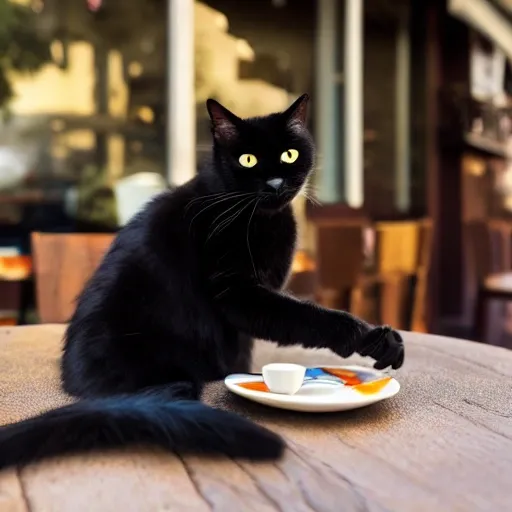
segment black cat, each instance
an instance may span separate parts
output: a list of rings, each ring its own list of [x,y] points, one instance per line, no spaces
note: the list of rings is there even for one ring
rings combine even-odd
[[[62,367],[63,388],[79,398],[79,402],[0,429],[0,468],[66,453],[146,443],[181,452],[217,453],[253,459],[270,459],[280,457],[285,443],[277,435],[237,415],[208,407],[198,401],[202,383],[249,369],[253,337],[272,340],[283,346],[300,344],[306,347],[327,347],[345,358],[355,352],[376,358],[375,368],[401,367],[404,355],[401,336],[387,327],[373,327],[347,313],[327,309],[290,297],[280,291],[288,276],[296,241],[296,226],[290,203],[305,184],[314,162],[314,146],[305,124],[308,96],[302,96],[286,112],[242,121],[214,100],[207,101],[214,141],[211,161],[191,181],[173,191],[158,196],[119,233],[107,255],[81,295],[66,333]]]

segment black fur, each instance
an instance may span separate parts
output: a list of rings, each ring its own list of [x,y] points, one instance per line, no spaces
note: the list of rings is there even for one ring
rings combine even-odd
[[[255,460],[273,458],[279,455],[283,443],[277,435],[237,415],[208,407],[196,400],[186,400],[180,389],[175,396],[171,387],[167,389],[156,389],[136,394],[94,399],[85,399],[73,404],[1,429],[0,434],[1,455],[0,460],[0,469],[17,464],[25,464],[56,455],[122,447],[132,444],[153,444],[172,451],[185,451],[189,453],[222,454],[232,457],[248,457]],[[232,443],[229,436],[234,436],[238,442]]]
[[[214,143],[211,161],[189,183],[157,197],[119,233],[113,245],[81,295],[67,331],[62,362],[63,389],[82,399],[77,403],[0,429],[0,468],[66,453],[145,443],[180,452],[223,453],[237,458],[268,459],[280,457],[285,445],[277,435],[231,413],[210,408],[196,401],[202,383],[249,370],[253,337],[272,340],[281,345],[301,344],[306,347],[326,347],[345,357],[357,352],[377,359],[376,367],[402,366],[403,348],[399,334],[387,327],[374,327],[344,312],[329,310],[293,298],[280,291],[288,276],[296,239],[296,225],[289,203],[304,185],[314,163],[314,145],[305,127],[307,96],[302,97],[283,113],[243,121],[213,100],[208,101]],[[243,154],[257,155],[258,165],[250,169],[240,166],[239,157]],[[280,155],[290,148],[300,152],[296,163],[280,163]],[[279,192],[271,188],[266,181],[277,177],[285,180]]]

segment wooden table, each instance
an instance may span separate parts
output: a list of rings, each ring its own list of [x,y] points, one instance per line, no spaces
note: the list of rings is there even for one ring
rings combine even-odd
[[[140,449],[102,455],[92,454],[56,460],[0,474],[0,511],[7,511],[180,511],[353,511],[449,511],[512,510],[512,352],[496,347],[427,335],[405,334],[407,352],[406,365],[398,374],[403,390],[391,400],[361,410],[338,414],[310,415],[268,409],[229,395],[220,384],[212,384],[207,391],[205,400],[217,406],[236,410],[283,434],[289,445],[285,458],[273,464],[255,464],[225,459],[186,457]],[[68,401],[58,387],[58,366],[62,326],[0,328],[0,422],[14,421]],[[315,353],[297,349],[283,351],[259,342],[256,351],[256,364],[272,360],[323,363],[337,362],[337,358],[325,351]]]

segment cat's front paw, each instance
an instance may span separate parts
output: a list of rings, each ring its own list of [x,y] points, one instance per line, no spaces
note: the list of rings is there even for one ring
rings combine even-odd
[[[371,330],[361,341],[357,350],[358,353],[363,356],[368,356],[376,360],[374,367],[379,370],[390,366],[394,369],[398,369],[402,366],[404,359],[404,348],[402,339],[399,333],[388,326],[380,326]]]

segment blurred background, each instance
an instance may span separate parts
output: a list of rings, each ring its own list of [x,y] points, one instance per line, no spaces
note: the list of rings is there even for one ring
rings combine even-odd
[[[295,205],[300,225],[300,243],[289,287],[292,292],[330,307],[343,308],[376,323],[389,323],[398,328],[460,336],[512,348],[512,238],[512,0],[208,0],[0,0],[0,324],[65,322],[72,311],[72,301],[110,243],[113,235],[149,197],[171,184],[176,186],[190,179],[211,145],[205,99],[214,97],[243,117],[283,110],[303,91],[313,96],[309,124],[319,149],[311,203],[298,198]]]

